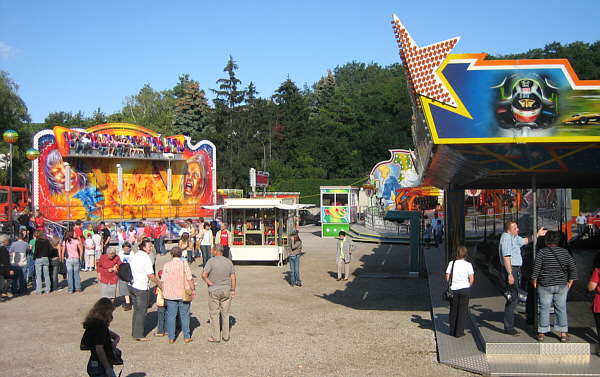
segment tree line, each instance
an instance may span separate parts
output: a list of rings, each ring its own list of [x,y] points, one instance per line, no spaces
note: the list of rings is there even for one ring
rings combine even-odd
[[[270,172],[272,191],[294,188],[293,182],[300,180],[323,181],[344,178],[359,179],[366,177],[376,163],[389,158],[389,149],[413,147],[411,133],[412,113],[404,68],[400,63],[384,66],[353,61],[328,71],[311,86],[300,87],[288,76],[270,96],[260,96],[253,81],[245,85],[236,76],[239,67],[231,56],[223,70],[223,75],[209,90],[215,98],[209,101],[203,88],[187,74],[182,74],[171,89],[156,90],[146,83],[138,93],[124,98],[122,110],[108,115],[99,108],[89,117],[80,112],[56,111],[49,114],[42,124],[32,124],[25,105],[18,95],[18,85],[14,83],[7,72],[3,72],[0,90],[0,131],[12,128],[18,131],[21,136],[15,148],[15,185],[26,184],[23,174],[29,169],[24,152],[31,147],[32,135],[39,130],[56,126],[85,128],[108,122],[120,122],[140,125],[164,135],[184,134],[195,142],[206,139],[214,143],[217,151],[217,185],[221,188],[240,188],[248,190],[248,170],[252,167]],[[490,56],[489,59],[568,58],[580,79],[598,79],[600,75],[600,40],[592,44],[575,42],[563,46],[557,42],[519,54]],[[7,182],[6,173],[0,173],[0,181]]]

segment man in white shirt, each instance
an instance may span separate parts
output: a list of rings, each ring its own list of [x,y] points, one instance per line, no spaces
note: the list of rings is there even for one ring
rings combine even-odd
[[[133,279],[128,286],[128,290],[132,299],[133,308],[132,325],[132,336],[135,341],[149,341],[144,336],[144,324],[149,302],[149,281],[153,281],[161,290],[163,289],[162,282],[155,277],[151,259],[149,255],[152,250],[152,246],[151,242],[147,240],[142,240],[139,251],[132,256],[129,262],[131,269]]]
[[[578,235],[584,234],[585,232],[585,227],[587,223],[587,219],[583,214],[581,211],[576,219],[577,227],[578,231]]]

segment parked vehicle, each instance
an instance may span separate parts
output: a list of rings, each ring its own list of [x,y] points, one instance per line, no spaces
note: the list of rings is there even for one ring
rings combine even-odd
[[[315,222],[314,215],[309,211],[305,209],[301,209],[303,210],[299,210],[299,224],[301,225],[314,224]]]

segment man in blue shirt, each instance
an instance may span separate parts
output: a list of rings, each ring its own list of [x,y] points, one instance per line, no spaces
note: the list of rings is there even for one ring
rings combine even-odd
[[[521,247],[528,244],[532,241],[532,236],[525,238],[519,236],[519,229],[516,222],[510,220],[505,223],[505,231],[501,237],[499,246],[500,260],[503,267],[501,271],[502,280],[507,283],[507,291],[510,285],[515,285],[518,289],[521,284],[521,267],[523,264],[521,253]],[[504,315],[504,329],[505,333],[515,336],[519,336],[519,332],[514,327],[514,313],[517,303],[517,299],[506,301]],[[547,231],[543,226],[537,233],[537,237],[544,236]]]

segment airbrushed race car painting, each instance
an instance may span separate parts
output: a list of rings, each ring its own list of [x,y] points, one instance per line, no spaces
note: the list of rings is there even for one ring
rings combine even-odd
[[[497,97],[495,115],[499,126],[506,129],[520,129],[527,126],[531,129],[549,128],[553,125],[556,119],[558,110],[559,88],[556,84],[552,83],[550,79],[534,74],[530,74],[524,77],[519,75],[515,75],[505,78],[498,86],[494,87],[497,91]]]
[[[567,118],[562,120],[562,124],[568,125],[569,124],[578,124],[582,125],[593,124],[599,124],[600,122],[600,114],[596,113],[592,114],[575,114],[571,116],[573,117]]]
[[[456,106],[441,102],[423,95],[421,99],[425,117],[435,143],[442,144],[471,143],[544,142],[559,141],[597,142],[600,135],[600,80],[580,80],[566,59],[538,60],[502,60],[486,59],[486,54],[449,54],[437,72],[454,98]]]

